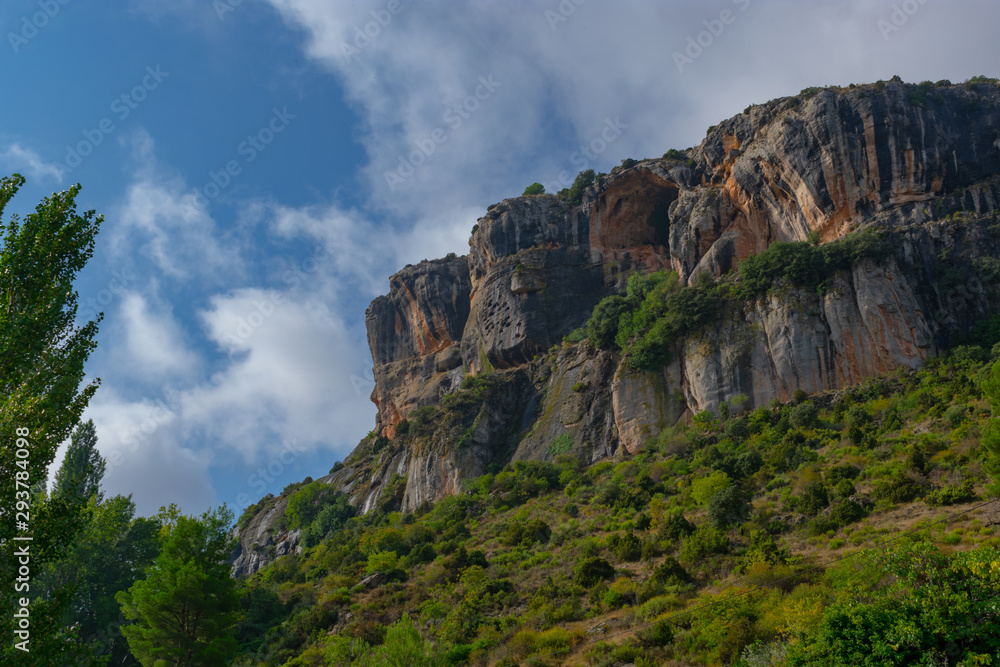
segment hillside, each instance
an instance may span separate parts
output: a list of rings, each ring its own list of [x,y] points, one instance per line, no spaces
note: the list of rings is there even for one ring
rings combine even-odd
[[[977,79],[962,85],[889,83],[816,90],[758,105],[710,129],[701,146],[646,160],[628,160],[608,174],[582,174],[567,192],[516,197],[492,206],[472,230],[469,255],[422,262],[399,271],[366,314],[376,381],[377,426],[331,474],[264,499],[240,517],[235,572],[252,576],[242,637],[247,665],[379,663],[380,648],[413,645],[434,664],[671,664],[811,664],[841,631],[831,614],[883,613],[894,594],[911,613],[878,621],[927,631],[895,642],[905,660],[944,655],[943,628],[999,621],[987,600],[1000,589],[996,504],[981,506],[998,488],[989,481],[997,466],[979,442],[991,409],[982,389],[1000,349],[1000,218],[1000,88],[995,80]],[[823,569],[844,553],[916,529],[884,557],[866,552]],[[956,659],[971,660],[983,647],[968,630],[954,643]],[[941,619],[920,616],[950,595],[966,596]]]

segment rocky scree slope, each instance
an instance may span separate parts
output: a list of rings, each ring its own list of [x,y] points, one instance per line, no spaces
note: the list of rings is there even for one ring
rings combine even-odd
[[[459,490],[462,481],[520,459],[542,459],[570,451],[588,463],[611,456],[633,454],[666,427],[742,394],[744,410],[790,398],[797,389],[810,393],[838,388],[899,367],[917,367],[991,312],[997,305],[1000,241],[1000,85],[988,80],[961,85],[885,83],[837,89],[810,89],[797,96],[756,105],[710,129],[699,147],[619,166],[587,188],[579,205],[549,194],[508,199],[490,207],[473,229],[469,254],[410,265],[390,278],[390,293],[374,300],[365,315],[376,383],[372,398],[378,408],[376,429],[322,481],[338,487],[364,513],[381,503],[408,511]],[[812,240],[827,244],[863,229],[877,229],[892,252],[883,259],[864,258],[831,276],[822,293],[784,283],[717,316],[715,323],[682,340],[667,367],[635,371],[615,349],[595,349],[578,334],[601,298],[620,292],[631,274],[670,269],[689,285],[703,272],[718,277],[777,242]],[[236,571],[251,573],[266,563],[262,548],[297,544],[297,536],[276,535],[272,508],[264,506],[243,531]]]

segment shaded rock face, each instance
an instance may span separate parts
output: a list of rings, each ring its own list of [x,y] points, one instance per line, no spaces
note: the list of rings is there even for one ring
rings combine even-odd
[[[812,393],[837,388],[892,369],[917,367],[1000,305],[1000,219],[1000,87],[989,83],[926,89],[891,82],[884,85],[825,91],[756,105],[711,129],[701,145],[687,152],[688,160],[648,159],[597,180],[575,207],[551,195],[511,198],[491,207],[473,230],[468,256],[420,263],[392,276],[389,294],[373,301],[366,319],[376,378],[377,432],[390,440],[376,452],[370,437],[327,479],[369,512],[397,475],[407,478],[398,506],[405,511],[460,490],[462,481],[519,459],[546,460],[565,452],[588,462],[635,453],[669,426],[743,393],[745,409],[789,398],[797,388]],[[670,268],[691,284],[701,271],[719,276],[776,241],[806,240],[814,231],[826,243],[868,226],[887,233],[894,257],[881,263],[866,259],[832,277],[823,293],[782,285],[748,304],[732,305],[704,330],[678,343],[669,366],[655,371],[630,371],[616,351],[594,349],[585,342],[561,342],[566,335],[585,324],[599,299],[622,290],[630,274]],[[420,437],[397,432],[400,422],[428,405],[439,408]],[[492,378],[502,386],[481,401],[462,380]],[[244,551],[243,567],[249,571],[264,541],[263,532]],[[976,267],[989,265],[994,278],[981,277]]]
[[[283,517],[288,501],[288,497],[279,497],[267,510],[254,515],[242,530],[238,527],[233,529],[231,536],[238,540],[238,546],[233,555],[232,572],[234,576],[250,576],[262,569],[276,558],[291,553],[301,553],[302,549],[299,543],[301,530],[284,531],[279,528],[279,521]]]
[[[451,259],[429,261],[405,268],[390,278],[390,294],[374,299],[366,312],[369,346],[376,365],[424,356],[439,352],[459,341],[469,313],[469,293],[470,287],[468,263],[464,256]]]
[[[470,287],[468,261],[465,257],[430,261],[407,267],[390,278],[390,294],[375,299],[365,313],[369,344],[374,362],[375,387],[371,398],[378,408],[378,428],[390,438],[394,434],[395,426],[412,410],[435,403],[441,396],[454,388],[457,374],[450,372],[462,364],[458,345],[469,314],[469,297]],[[460,370],[456,381],[462,379]]]
[[[487,367],[506,368],[525,363],[546,350],[566,334],[585,323],[591,309],[606,292],[599,262],[592,261],[588,244],[588,222],[578,209],[571,209],[553,196],[542,196],[506,200],[495,206],[479,221],[470,241],[469,267],[472,284],[470,315],[462,338],[462,358],[473,375]]]

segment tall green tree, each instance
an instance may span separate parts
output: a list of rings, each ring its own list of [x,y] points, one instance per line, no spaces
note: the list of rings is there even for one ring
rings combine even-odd
[[[996,481],[995,486],[1000,487],[1000,360],[997,360],[993,365],[983,385],[983,391],[991,406],[993,415],[985,424],[982,434],[982,445],[992,453],[993,458],[989,463],[989,467]]]
[[[79,184],[42,200],[31,214],[2,219],[3,211],[25,181],[19,174],[0,179],[0,397],[0,578],[5,584],[0,590],[0,637],[0,664],[76,665],[85,663],[72,630],[61,626],[62,613],[73,592],[62,589],[31,605],[28,652],[15,648],[13,609],[24,593],[6,584],[15,581],[19,560],[14,553],[28,546],[31,574],[36,574],[64,551],[85,522],[85,504],[74,498],[33,496],[31,489],[44,480],[60,444],[69,437],[100,380],[82,387],[85,362],[95,346],[99,319],[76,326],[78,298],[72,282],[91,256],[102,217],[91,211],[78,215],[76,206]],[[29,541],[14,541],[14,536],[33,538]]]
[[[235,582],[231,577],[228,557],[235,545],[227,533],[233,522],[233,514],[224,506],[199,517],[180,516],[162,543],[161,552],[143,580],[137,582],[127,591],[116,595],[125,616],[134,622],[121,628],[134,656],[145,666],[209,667],[226,665],[238,648],[232,631],[238,619],[239,598]]]
[[[93,420],[89,420],[75,429],[63,462],[55,478],[53,495],[62,495],[69,494],[87,500],[92,496],[96,496],[98,504],[103,500],[103,493],[100,489],[100,484],[106,469],[106,462],[97,449],[97,436]]]
[[[124,591],[144,576],[144,572],[154,561],[159,552],[160,522],[154,518],[135,517],[135,504],[130,497],[118,495],[99,503],[95,493],[88,500],[89,520],[66,557],[48,566],[38,581],[38,590],[41,596],[47,596],[50,590],[71,589],[74,593],[61,618],[65,627],[76,627],[79,640],[94,656],[107,656],[111,665],[139,664],[131,657],[128,645],[120,631],[126,620],[115,597],[118,592]]]

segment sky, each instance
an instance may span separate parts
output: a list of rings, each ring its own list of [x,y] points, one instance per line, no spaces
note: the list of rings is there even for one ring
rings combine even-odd
[[[79,207],[105,216],[93,259],[79,276],[80,324],[105,313],[87,374],[102,384],[83,417],[93,419],[106,465],[105,494],[132,494],[141,515],[172,502],[191,514],[225,503],[235,511],[308,476],[321,477],[374,427],[373,383],[363,315],[371,299],[388,291],[388,277],[408,263],[467,251],[470,230],[488,206],[540,181],[550,192],[567,186],[581,169],[609,170],[626,158],[640,159],[699,144],[708,127],[754,104],[816,86],[871,82],[897,75],[910,82],[1000,75],[1000,3],[955,0],[835,1],[732,0],[647,2],[570,0],[436,2],[292,0],[8,0],[0,4],[5,101],[0,116],[0,174],[22,173],[28,180],[4,215],[29,212],[45,196],[80,183]]]

